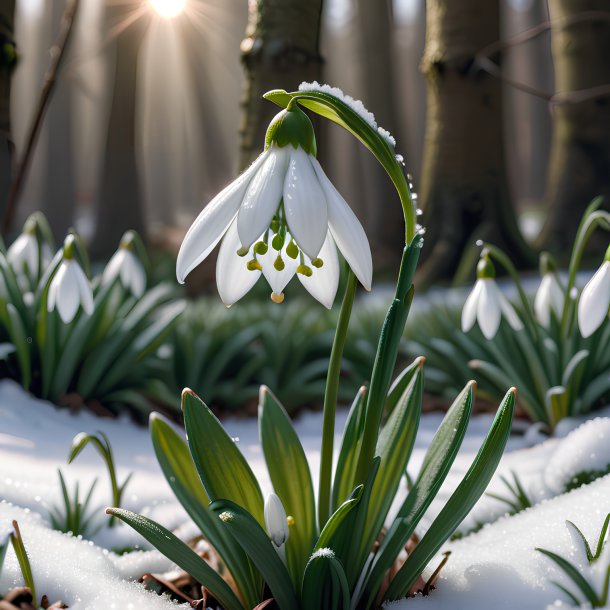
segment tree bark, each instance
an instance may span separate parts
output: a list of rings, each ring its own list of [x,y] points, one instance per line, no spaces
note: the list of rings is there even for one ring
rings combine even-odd
[[[241,44],[242,60],[246,77],[245,88],[242,101],[242,115],[240,127],[240,169],[245,168],[262,149],[267,125],[274,115],[278,112],[278,108],[261,98],[266,91],[277,88],[295,90],[302,81],[320,80],[322,64],[319,48],[320,24],[323,0],[250,0],[248,20],[245,37]]]
[[[116,248],[125,229],[135,229],[145,238],[145,222],[136,147],[136,118],[138,59],[141,45],[149,23],[148,13],[145,12],[116,35],[114,66],[114,80],[105,152],[95,216],[95,232],[91,247],[92,257],[99,259],[108,257]],[[107,8],[108,21],[114,26],[130,16],[142,4],[140,0],[133,0],[129,3],[109,4]]]
[[[64,77],[59,82],[48,108],[46,121],[48,138],[46,143],[48,147],[44,195],[42,209],[47,217],[55,239],[60,243],[67,230],[73,225],[76,202],[74,163],[72,140],[73,133],[72,126],[73,111],[71,82]],[[55,37],[61,27],[65,5],[64,0],[50,0],[49,5],[52,36]]]
[[[13,40],[14,28],[15,0],[5,0],[0,3],[0,42],[3,48],[0,52],[0,218],[4,217],[11,183],[14,145],[11,136],[11,119],[10,106],[11,76],[14,65],[14,60],[11,56],[9,49],[15,49]]]
[[[476,239],[487,239],[508,250],[512,259],[522,265],[529,262],[528,250],[519,232],[510,199],[505,165],[501,85],[499,81],[476,67],[475,58],[477,52],[499,38],[499,0],[428,0],[426,45],[421,68],[426,78],[428,95],[424,159],[422,173],[420,200],[424,212],[427,231],[423,253],[424,259],[419,271],[419,282],[425,284],[441,279],[451,279],[459,269],[460,254],[473,246]]]
[[[553,139],[546,198],[549,212],[539,240],[541,245],[559,252],[566,251],[572,243],[580,218],[586,206],[597,194],[605,197],[604,207],[610,207],[610,12],[607,0],[550,0],[551,36],[555,72],[556,92],[553,108]]]

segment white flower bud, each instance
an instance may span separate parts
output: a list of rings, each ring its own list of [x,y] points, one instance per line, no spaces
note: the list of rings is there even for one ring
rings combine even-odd
[[[276,494],[272,493],[266,497],[264,508],[264,517],[267,531],[272,541],[278,548],[282,546],[288,538],[289,532],[286,512],[279,497]]]

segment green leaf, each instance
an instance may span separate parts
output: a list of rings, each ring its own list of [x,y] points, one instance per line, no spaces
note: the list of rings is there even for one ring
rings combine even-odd
[[[248,607],[252,607],[258,603],[263,584],[261,577],[251,564],[249,559],[232,537],[226,535],[217,517],[208,507],[210,501],[203,487],[187,445],[178,432],[156,412],[150,416],[150,429],[153,445],[158,461],[165,476],[176,497],[199,528],[205,537],[221,556],[241,593]]]
[[[327,548],[322,548],[312,555],[306,567],[303,580],[303,610],[337,609],[349,610],[350,604],[350,594],[349,585],[342,565],[338,560],[332,550]]]
[[[339,545],[345,543],[344,536],[345,533],[343,525],[350,514],[358,505],[364,490],[364,485],[359,485],[353,492],[350,498],[343,503],[331,516],[324,527],[316,543],[314,551],[318,551],[322,548],[330,548],[336,552]]]
[[[596,593],[589,583],[575,567],[562,557],[550,551],[539,548],[535,549],[551,559],[573,582],[580,590],[586,598],[589,603],[594,607],[598,607],[602,605]]]
[[[190,389],[185,389],[182,394],[182,407],[189,446],[195,465],[208,496],[212,500],[224,499],[232,501],[246,509],[262,526],[264,522],[263,513],[263,497],[257,480],[250,467],[233,440],[226,432],[219,421],[205,404]]]
[[[293,610],[300,606],[288,572],[267,534],[251,514],[240,506],[228,500],[215,500],[210,506],[210,510],[216,514],[224,527],[236,540],[251,559],[263,576],[280,610]]]
[[[21,318],[16,308],[12,303],[7,303],[6,308],[10,325],[7,329],[12,342],[16,348],[18,361],[21,374],[21,384],[26,390],[29,389],[31,381],[31,366],[30,351],[27,334]]]
[[[566,520],[566,525],[572,527],[583,542],[588,562],[591,564],[598,560],[601,555],[610,523],[610,513],[608,513],[605,519],[598,537],[597,546],[594,554],[591,548],[583,533],[573,522]]]
[[[421,365],[420,358],[417,358],[396,377],[389,389],[386,401],[386,411],[388,415],[392,412],[408,386],[412,379],[419,370]]]
[[[332,507],[335,511],[340,504],[348,498],[355,485],[355,477],[361,439],[364,423],[364,409],[366,397],[366,387],[361,387],[352,404],[345,424],[341,446],[335,471],[335,475],[332,493]]]
[[[290,534],[285,546],[287,563],[295,588],[299,590],[307,561],[313,549],[316,539],[316,524],[314,490],[307,459],[296,432],[288,415],[277,399],[265,385],[260,388],[259,409],[259,424],[261,441],[266,463],[274,490],[279,497],[288,515],[293,517],[295,523],[290,526]]]
[[[426,510],[438,492],[452,465],[465,435],[472,409],[474,382],[470,382],[457,397],[445,416],[430,444],[417,479],[400,509],[396,519],[387,532],[377,553],[369,574],[363,584],[362,588],[370,606],[374,601],[386,571],[390,568],[399,552],[406,544]]]
[[[515,391],[513,387],[506,395],[499,408],[489,432],[474,461],[461,482],[421,540],[410,555],[391,583],[386,594],[386,600],[396,600],[405,596],[430,560],[461,522],[484,492],[498,465],[510,433],[515,402]]]
[[[126,523],[142,536],[163,554],[185,571],[201,584],[206,587],[223,606],[227,610],[243,610],[244,607],[230,587],[215,570],[210,567],[202,558],[170,531],[159,524],[145,517],[123,509],[109,508],[105,512]]]

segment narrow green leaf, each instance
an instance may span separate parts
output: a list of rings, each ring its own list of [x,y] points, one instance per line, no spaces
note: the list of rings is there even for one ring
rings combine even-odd
[[[350,593],[348,581],[342,566],[332,550],[328,548],[322,548],[315,552],[310,558],[305,570],[303,581],[303,610],[337,609],[349,610],[350,604]]]
[[[263,584],[261,577],[251,564],[250,560],[238,544],[231,537],[226,535],[216,515],[209,510],[210,501],[203,487],[187,445],[178,432],[156,412],[150,416],[150,432],[156,456],[163,472],[176,497],[205,537],[221,556],[241,593],[248,607],[252,607],[258,603]]]
[[[396,405],[404,393],[411,380],[421,367],[420,359],[418,358],[403,370],[391,384],[386,401],[386,411],[389,415],[393,411]]]
[[[386,594],[386,599],[395,600],[404,597],[429,561],[454,531],[484,492],[498,465],[510,433],[515,402],[516,389],[512,388],[506,395],[501,404],[488,434],[475,459],[465,476],[419,543],[394,578]]]
[[[261,442],[268,470],[275,492],[279,497],[288,515],[293,517],[295,523],[290,526],[290,534],[285,546],[288,567],[295,587],[299,591],[307,560],[313,549],[316,539],[316,520],[313,484],[306,456],[289,416],[277,399],[265,385],[260,388],[259,407],[259,425]]]
[[[12,342],[15,346],[17,353],[17,358],[21,374],[21,383],[25,390],[29,389],[31,381],[31,364],[30,351],[27,334],[22,320],[16,308],[12,303],[7,303],[6,308],[10,324],[7,329]]]
[[[338,541],[341,537],[342,533],[342,525],[351,512],[356,508],[362,496],[364,485],[359,485],[353,492],[350,498],[343,503],[331,516],[324,527],[316,543],[314,551],[317,551],[322,548],[331,548],[334,552],[338,545]]]
[[[159,524],[145,517],[123,509],[109,508],[105,512],[126,523],[142,536],[163,554],[185,571],[201,584],[206,587],[223,606],[227,610],[243,610],[244,607],[230,587],[215,570],[210,567],[202,558],[170,531]]]
[[[210,506],[210,510],[216,514],[224,527],[235,539],[251,559],[263,576],[280,610],[293,610],[300,606],[288,572],[267,534],[251,514],[240,506],[228,500],[215,500]]]
[[[264,522],[263,513],[263,497],[257,480],[250,467],[233,440],[226,432],[219,421],[205,404],[190,389],[185,389],[182,394],[182,405],[188,441],[193,460],[205,489],[211,500],[227,499],[246,509],[262,526]]]

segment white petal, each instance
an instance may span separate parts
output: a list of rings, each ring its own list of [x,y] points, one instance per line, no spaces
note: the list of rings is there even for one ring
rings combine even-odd
[[[286,254],[286,249],[291,239],[291,235],[287,233],[285,242],[281,254],[285,266],[283,270],[279,271],[274,267],[274,263],[278,255],[277,251],[270,247],[266,254],[258,258],[263,268],[263,273],[272,290],[275,294],[280,295],[286,286],[294,276],[299,263],[299,259],[293,259]]]
[[[311,162],[310,157],[301,147],[295,149],[291,149],[289,165],[284,186],[284,209],[289,229],[299,247],[312,259],[317,257],[326,237],[328,226],[327,204],[325,196]]]
[[[47,311],[50,312],[54,310],[56,306],[57,290],[57,280],[56,282],[57,272],[50,282],[47,297]]]
[[[143,265],[139,259],[130,251],[126,250],[127,254],[125,260],[125,276],[128,286],[132,293],[136,298],[140,298],[144,294],[146,287],[146,273]]]
[[[176,266],[176,275],[179,283],[183,283],[187,275],[208,256],[220,240],[237,213],[250,180],[267,157],[267,152],[260,155],[249,168],[212,199],[198,216],[189,229],[181,245],[178,255]]]
[[[216,265],[216,278],[218,291],[222,301],[228,307],[243,297],[253,286],[260,277],[261,272],[257,270],[250,271],[246,267],[246,263],[251,257],[250,253],[244,257],[237,256],[237,251],[241,246],[237,230],[237,221],[234,221],[229,227],[221,244]]]
[[[332,235],[337,246],[360,282],[367,290],[371,289],[373,267],[370,246],[364,230],[353,211],[325,174],[317,159],[310,157],[311,162],[318,178],[327,202],[328,222]]]
[[[461,324],[463,332],[467,332],[474,326],[476,319],[478,303],[483,287],[483,280],[477,279],[474,286],[465,303],[462,313]]]
[[[7,258],[17,272],[23,272],[27,269],[32,276],[38,275],[38,244],[34,235],[22,233],[9,248],[7,252]]]
[[[287,148],[280,148],[272,146],[264,163],[252,178],[243,199],[237,218],[237,229],[242,246],[249,248],[266,231],[278,209],[281,200],[289,153]]]
[[[266,498],[264,506],[264,518],[267,531],[274,544],[278,547],[285,543],[289,535],[286,512],[279,497],[275,494],[271,492]]]
[[[120,275],[125,261],[125,256],[126,250],[123,248],[119,248],[112,256],[105,268],[102,277],[102,284],[108,284],[114,281],[116,277]]]
[[[298,273],[297,276],[301,283],[312,296],[328,309],[331,308],[335,298],[339,281],[340,270],[337,252],[333,239],[329,232],[322,248],[319,254],[319,258],[323,259],[323,266],[319,268],[312,267],[313,272],[309,278]],[[309,265],[311,261],[307,261]]]
[[[74,273],[78,286],[80,303],[85,313],[91,315],[94,309],[93,297],[91,285],[86,275],[78,263],[74,261]]]
[[[542,279],[534,300],[534,309],[537,319],[542,326],[548,328],[550,324],[551,311],[554,311],[558,318],[562,315],[564,299],[564,294],[562,289],[553,273],[545,273]]]
[[[77,312],[80,302],[80,297],[78,281],[74,268],[75,263],[72,259],[62,263],[54,279],[56,283],[56,294],[55,298],[56,304],[56,308],[63,322],[67,324],[73,320]]]
[[[499,327],[501,318],[500,294],[499,289],[493,279],[481,279],[482,285],[481,293],[478,301],[477,314],[478,323],[485,338],[492,339],[495,335]]]
[[[497,288],[498,301],[500,306],[501,313],[502,313],[513,330],[518,331],[523,328],[523,324],[517,313],[512,305],[500,290],[501,289]]]
[[[550,290],[550,306],[555,313],[559,320],[562,315],[566,296],[564,290],[558,280],[555,274],[552,274],[552,278]]]
[[[610,306],[610,261],[605,261],[596,272],[583,289],[578,306],[578,319],[580,331],[584,338],[588,337],[594,333],[601,325],[608,315],[608,310]]]

